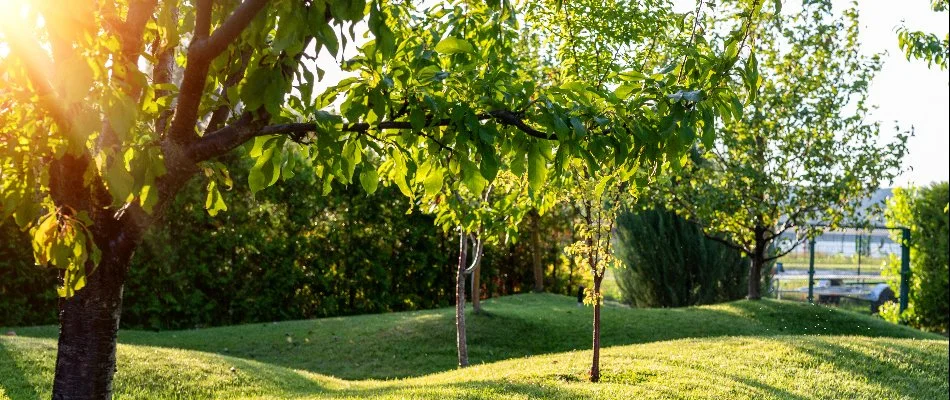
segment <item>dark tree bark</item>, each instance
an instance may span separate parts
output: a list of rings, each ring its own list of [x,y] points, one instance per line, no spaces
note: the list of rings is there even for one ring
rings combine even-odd
[[[115,370],[116,335],[121,312],[122,290],[132,255],[148,222],[146,215],[136,206],[129,206],[120,212],[109,205],[113,199],[98,181],[86,186],[83,175],[90,162],[88,156],[75,156],[67,154],[50,165],[50,195],[66,216],[78,210],[85,210],[94,223],[89,227],[95,246],[101,251],[101,260],[97,266],[91,259],[86,262],[86,285],[72,297],[60,300],[59,311],[60,331],[53,390],[53,399],[109,399],[112,394],[112,380]]]
[[[749,272],[748,285],[748,299],[753,300],[761,300],[761,282],[762,270],[765,264],[766,254],[768,246],[768,242],[765,238],[766,229],[761,227],[754,228],[755,242],[751,256],[751,264]]]
[[[59,337],[55,376],[53,387],[53,399],[96,399],[111,398],[113,377],[115,370],[116,337],[121,311],[123,286],[133,252],[141,236],[141,232],[130,223],[125,224],[120,220],[111,224],[99,223],[95,226],[95,240],[102,253],[102,260],[93,274],[87,276],[86,286],[72,297],[60,301],[59,319],[61,327]]]

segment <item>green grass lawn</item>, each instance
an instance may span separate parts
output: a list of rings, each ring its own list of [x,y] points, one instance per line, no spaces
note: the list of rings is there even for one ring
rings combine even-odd
[[[236,326],[188,331],[150,332],[120,331],[116,381],[116,398],[334,398],[357,397],[412,398],[763,398],[947,398],[948,344],[946,338],[887,323],[869,316],[812,305],[767,300],[677,309],[633,309],[617,306],[606,306],[603,315],[604,342],[603,383],[583,382],[589,363],[591,308],[577,306],[574,298],[544,294],[511,296],[484,302],[486,314],[469,316],[469,349],[474,368],[455,369],[453,309]],[[0,337],[0,398],[29,399],[49,397],[55,358],[55,327],[17,328],[18,337]]]

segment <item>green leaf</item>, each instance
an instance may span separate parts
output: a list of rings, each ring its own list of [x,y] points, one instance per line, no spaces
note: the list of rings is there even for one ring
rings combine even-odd
[[[630,96],[637,88],[636,86],[628,84],[621,84],[615,89],[614,94],[621,100],[625,100],[630,97]]]
[[[113,198],[115,204],[122,204],[127,202],[129,197],[132,193],[133,185],[133,177],[124,167],[124,161],[115,159],[105,172],[104,180],[106,181],[108,189]]]
[[[276,182],[279,177],[279,169],[275,167],[275,147],[270,147],[264,151],[256,160],[255,164],[250,170],[248,179],[251,192],[256,193],[263,189],[272,185]]]
[[[601,198],[608,185],[612,183],[613,179],[613,176],[609,175],[600,179],[600,180],[595,187],[593,195],[595,199]]]
[[[214,217],[221,211],[226,211],[227,207],[220,192],[217,188],[216,182],[212,180],[208,183],[207,189],[208,193],[206,198],[205,207],[210,216]]]
[[[424,128],[426,123],[426,118],[424,109],[420,108],[413,108],[409,114],[410,124],[414,130],[420,130]]]
[[[144,185],[141,190],[139,195],[140,203],[141,207],[149,214],[153,211],[154,207],[158,202],[158,197],[157,190],[154,185]]]
[[[444,54],[469,53],[475,52],[473,46],[466,40],[453,37],[446,37],[437,44],[434,49],[437,53]]]
[[[715,141],[715,135],[714,122],[715,124],[714,113],[710,110],[704,109],[702,113],[703,118],[702,122],[703,126],[702,127],[703,131],[701,140],[703,145],[706,149],[712,149]]]
[[[265,93],[270,84],[271,78],[269,71],[262,68],[257,68],[250,72],[245,79],[245,83],[241,86],[240,95],[241,100],[244,104],[247,110],[255,110],[261,107],[265,102]]]
[[[482,175],[474,163],[468,160],[462,160],[461,164],[462,170],[462,183],[473,193],[478,194],[482,193],[488,182]]]
[[[423,183],[424,185],[426,196],[433,196],[440,193],[443,185],[444,172],[441,167],[437,165],[433,165]]]
[[[112,101],[114,102],[106,110],[108,119],[110,125],[120,140],[125,140],[134,126],[136,117],[137,105],[128,96],[122,95]]]
[[[499,167],[498,165],[498,161],[493,153],[482,153],[481,162],[479,166],[480,172],[482,176],[486,181],[490,182],[494,180],[497,175]]]
[[[417,71],[415,74],[416,79],[421,82],[426,82],[432,80],[438,73],[442,72],[440,68],[433,65],[429,65]]]
[[[528,153],[528,173],[529,187],[534,193],[538,193],[545,181],[547,176],[547,166],[545,158],[541,154],[540,146],[536,143],[532,143]]]
[[[410,189],[407,182],[408,172],[408,168],[406,164],[406,161],[402,153],[398,151],[392,152],[393,166],[389,173],[389,179],[395,183],[402,194],[409,198],[413,198],[413,193]]]
[[[360,181],[361,185],[365,191],[369,194],[373,194],[376,190],[378,186],[378,176],[377,171],[373,168],[369,166],[364,166],[360,174]]]

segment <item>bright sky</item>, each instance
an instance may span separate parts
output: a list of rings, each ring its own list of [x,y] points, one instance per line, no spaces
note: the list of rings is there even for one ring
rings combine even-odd
[[[896,183],[901,186],[911,183],[922,185],[935,181],[947,181],[950,176],[950,91],[950,73],[936,69],[928,69],[926,63],[921,61],[907,61],[898,47],[895,29],[905,23],[908,28],[937,34],[943,37],[948,31],[948,13],[935,13],[929,8],[930,0],[893,1],[879,0],[866,0],[859,3],[862,45],[867,52],[888,51],[882,70],[871,85],[871,102],[879,106],[873,117],[881,121],[886,129],[881,133],[890,135],[895,119],[902,126],[914,126],[916,135],[909,139],[909,155],[905,160],[905,166],[913,169],[901,175]]]

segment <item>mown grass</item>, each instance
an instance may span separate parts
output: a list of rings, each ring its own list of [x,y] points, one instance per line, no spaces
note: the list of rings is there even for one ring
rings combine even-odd
[[[778,301],[736,302],[722,305],[679,309],[632,309],[609,305],[604,312],[604,381],[597,385],[584,382],[589,360],[591,308],[578,307],[573,298],[550,295],[520,295],[484,302],[487,314],[470,316],[469,345],[474,368],[455,370],[454,328],[451,309],[155,333],[121,331],[116,389],[118,398],[285,398],[289,397],[478,398],[763,398],[947,398],[948,346],[946,339],[862,315],[822,307]],[[55,328],[17,328],[18,337],[0,337],[0,389],[8,398],[48,398],[55,359]]]

